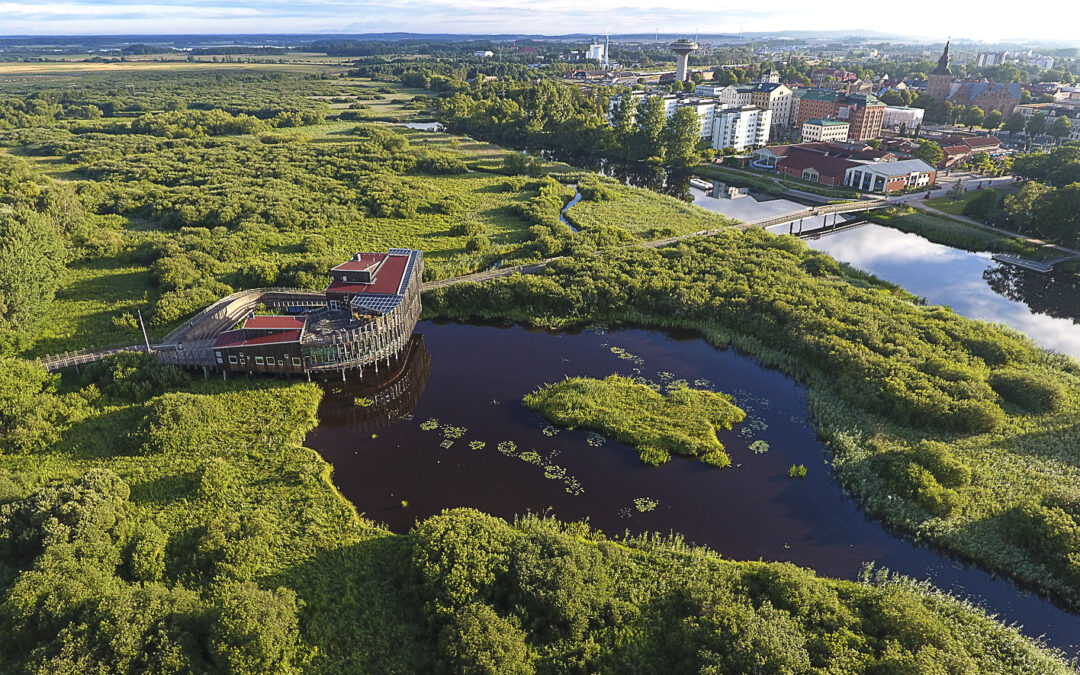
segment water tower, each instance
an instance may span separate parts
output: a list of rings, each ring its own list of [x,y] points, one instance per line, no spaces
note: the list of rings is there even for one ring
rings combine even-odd
[[[671,43],[668,47],[677,55],[676,80],[683,82],[688,79],[688,56],[699,48],[698,44],[694,41],[689,39],[683,38]]]

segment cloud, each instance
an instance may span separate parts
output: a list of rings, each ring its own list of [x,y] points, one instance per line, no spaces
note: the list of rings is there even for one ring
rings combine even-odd
[[[800,0],[774,0],[765,8],[747,8],[744,2],[721,0],[703,3],[698,0],[593,0],[585,4],[578,0],[363,0],[183,0],[182,4],[141,0],[110,2],[98,0],[0,2],[0,34],[117,33],[128,32],[159,33],[197,32],[216,33],[380,31],[568,34],[573,33],[636,32],[730,33],[752,31],[876,29],[889,32],[923,34],[929,30],[919,12],[902,13],[884,4],[863,6],[859,12],[821,11],[821,5]],[[944,4],[935,8],[935,26],[952,26],[953,37],[992,39],[1002,37],[1001,31],[1051,38],[1069,36],[1072,30],[1068,22],[1046,24],[1038,13],[1013,13],[1007,23],[994,11],[972,12],[965,5]],[[967,36],[958,36],[955,26],[962,26]]]

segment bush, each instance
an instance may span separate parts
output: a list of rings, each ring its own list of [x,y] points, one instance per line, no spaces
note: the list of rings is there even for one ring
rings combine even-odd
[[[292,590],[282,587],[273,591],[260,589],[252,583],[225,583],[216,591],[216,610],[211,631],[210,650],[222,671],[232,673],[299,673],[298,653],[299,633],[298,611],[302,605]]]
[[[472,220],[464,220],[451,227],[451,233],[455,236],[462,236],[469,237],[482,235],[484,231],[482,223]]]
[[[937,481],[948,488],[956,488],[970,484],[972,473],[970,468],[956,457],[948,448],[946,444],[934,441],[924,440],[917,445],[912,453],[914,459],[933,474]]]
[[[1043,413],[1057,410],[1064,404],[1067,394],[1062,384],[1057,380],[1038,373],[1011,368],[1006,368],[994,372],[989,379],[990,386],[1001,398],[1025,411],[1033,413]]]
[[[105,395],[117,399],[131,401],[144,401],[164,393],[168,389],[178,386],[186,379],[181,371],[173,366],[160,364],[154,355],[136,352],[121,352],[96,362],[87,365],[83,373],[83,383],[96,385]]]
[[[145,416],[138,437],[143,445],[144,452],[170,453],[191,452],[205,452],[206,448],[213,446],[212,440],[220,434],[220,424],[227,417],[219,400],[211,396],[177,392],[164,394],[147,403]]]
[[[469,238],[466,244],[466,251],[482,253],[488,251],[491,247],[491,242],[485,235],[477,235]]]
[[[444,672],[466,675],[526,675],[534,672],[525,638],[525,634],[517,625],[501,617],[490,607],[484,604],[472,603],[456,611],[449,622],[440,633],[439,641]]]

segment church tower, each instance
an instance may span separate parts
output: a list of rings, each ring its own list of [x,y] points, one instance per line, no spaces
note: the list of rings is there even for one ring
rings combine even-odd
[[[936,99],[944,100],[949,96],[954,79],[950,67],[950,41],[947,41],[946,45],[935,69],[928,77],[927,90],[927,94]]]

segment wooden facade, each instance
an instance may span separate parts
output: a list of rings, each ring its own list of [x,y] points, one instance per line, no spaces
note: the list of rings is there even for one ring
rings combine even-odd
[[[421,288],[423,269],[423,252],[407,249],[392,249],[386,254],[361,253],[331,271],[331,281],[319,303],[312,302],[311,295],[300,296],[302,303],[292,305],[288,296],[280,297],[274,308],[285,313],[278,316],[249,316],[241,323],[213,336],[209,358],[200,365],[226,373],[297,375],[338,372],[343,376],[350,370],[362,377],[366,369],[378,372],[380,360],[385,362],[384,368],[406,348],[422,309]],[[193,365],[178,349],[163,360],[181,365]],[[207,345],[191,345],[204,350]]]

